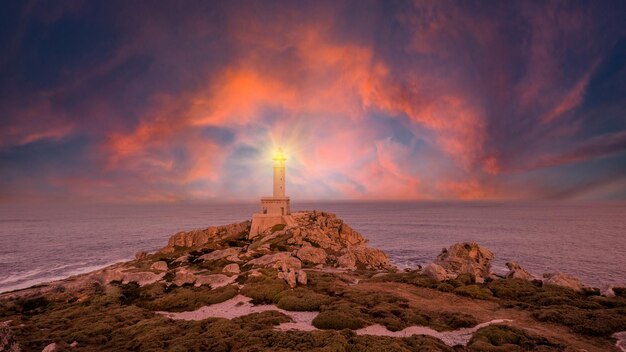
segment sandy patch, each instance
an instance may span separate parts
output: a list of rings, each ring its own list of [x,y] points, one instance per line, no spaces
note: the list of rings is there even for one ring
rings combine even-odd
[[[312,321],[320,312],[296,312],[283,310],[274,305],[253,305],[250,298],[240,295],[238,295],[233,298],[224,302],[208,306],[202,307],[194,311],[182,312],[157,312],[157,313],[174,320],[202,320],[213,317],[231,319],[256,313],[273,310],[284,314],[290,317],[294,321],[287,323],[282,323],[274,329],[285,331],[290,330],[309,331],[318,330],[312,325]],[[414,335],[429,335],[440,339],[449,346],[462,345],[466,345],[471,338],[473,333],[482,328],[489,325],[512,321],[507,319],[498,319],[480,324],[472,328],[465,328],[452,331],[439,332],[428,327],[420,326],[414,326],[408,327],[401,331],[393,332],[381,325],[373,325],[354,331],[360,335],[388,336],[393,337],[406,337]]]
[[[288,316],[294,321],[281,324],[275,328],[282,331],[289,330],[311,331],[317,329],[312,325],[312,321],[320,312],[294,312],[281,309],[274,305],[253,305],[250,298],[241,295],[237,295],[231,299],[221,303],[202,307],[194,311],[182,312],[177,313],[173,312],[157,312],[157,313],[174,320],[202,320],[214,317],[231,319],[255,313],[273,310],[284,314]]]
[[[505,319],[497,319],[491,321],[479,324],[471,328],[465,328],[452,331],[448,331],[440,332],[428,327],[420,326],[411,326],[399,331],[394,332],[379,324],[366,327],[355,331],[359,335],[389,336],[392,337],[408,337],[414,335],[427,335],[432,336],[441,340],[446,344],[450,346],[461,345],[465,346],[471,338],[474,332],[489,325],[512,321]]]

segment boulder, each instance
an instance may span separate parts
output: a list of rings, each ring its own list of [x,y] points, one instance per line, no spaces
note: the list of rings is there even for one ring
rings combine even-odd
[[[543,276],[543,283],[545,284],[559,286],[564,287],[580,292],[583,290],[583,286],[581,282],[578,278],[571,276],[561,272],[555,272],[551,273],[545,273]]]
[[[230,261],[239,261],[238,256],[242,248],[232,247],[226,249],[220,250],[216,250],[210,253],[200,256],[200,259],[207,261],[213,261],[226,258]]]
[[[232,238],[247,235],[251,222],[246,220],[245,222],[215,227],[210,227],[205,229],[179,232],[174,235],[169,239],[167,247],[161,250],[161,252],[165,252],[169,251],[176,246],[181,247],[188,247],[201,246],[210,241],[220,240],[228,238]]]
[[[135,282],[141,287],[160,281],[165,275],[165,273],[156,274],[152,272],[128,272],[124,274],[122,281],[123,284],[127,284],[131,282]]]
[[[279,268],[284,269],[283,272],[290,268],[296,269],[300,269],[302,265],[301,261],[297,258],[292,256],[290,252],[279,252],[277,253],[264,255],[264,256],[249,261],[248,264],[254,266],[258,267]]]
[[[57,351],[57,347],[56,343],[51,343],[44,347],[45,348],[41,351],[44,352],[52,352]]]
[[[443,281],[447,279],[448,279],[448,274],[446,270],[441,266],[437,264],[433,263],[430,263],[423,268],[422,271],[423,274],[434,279],[438,281]]]
[[[307,275],[305,271],[303,270],[299,270],[297,274],[297,279],[296,277],[297,284],[302,285],[307,285],[308,280],[307,279]]]
[[[189,257],[188,255],[184,255],[174,260],[174,263],[187,263],[189,259]]]
[[[172,281],[173,284],[177,286],[182,286],[186,284],[191,284],[195,283],[196,279],[196,277],[192,272],[185,268],[182,268],[176,272],[176,274],[173,280]]]
[[[78,347],[79,343],[75,340],[70,344],[70,348],[71,347],[73,348]]]
[[[160,271],[166,271],[168,270],[168,266],[166,262],[164,261],[158,261],[154,263],[153,263],[150,268],[151,270]]]
[[[463,273],[472,274],[475,276],[477,282],[481,282],[490,275],[491,263],[494,257],[493,253],[487,249],[478,245],[477,243],[457,243],[442,251],[433,262],[445,269],[449,277],[455,277]]]
[[[214,274],[210,275],[196,275],[196,280],[194,286],[199,287],[203,285],[208,285],[213,289],[221,287],[226,286],[235,282],[236,276],[229,276],[221,274]]]
[[[278,278],[280,279],[284,279],[291,288],[295,288],[297,285],[297,275],[296,270],[291,269],[287,271],[279,271],[278,274]]]
[[[357,266],[360,264],[369,269],[385,269],[390,267],[389,259],[386,254],[382,251],[377,249],[368,247],[364,245],[361,245],[353,247],[348,247],[348,251],[354,254],[356,261]]]
[[[531,281],[535,279],[535,277],[527,271],[522,268],[517,263],[513,262],[508,262],[504,265],[506,265],[509,270],[509,271],[505,276],[506,278],[510,278],[527,280]]]
[[[141,260],[145,259],[148,255],[148,253],[144,251],[138,251],[140,252],[136,252],[135,257],[136,260]]]
[[[223,272],[228,273],[233,273],[237,274],[240,273],[240,269],[239,265],[235,263],[231,263],[231,264],[226,265],[223,270]]]
[[[351,252],[347,252],[337,258],[337,266],[348,270],[356,270],[356,256]]]
[[[312,264],[325,264],[327,257],[326,251],[320,248],[317,248],[307,244],[303,246],[297,250],[296,255],[302,262]]]

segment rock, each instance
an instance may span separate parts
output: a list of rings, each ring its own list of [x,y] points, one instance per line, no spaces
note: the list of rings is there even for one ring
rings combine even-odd
[[[261,257],[249,261],[248,264],[253,266],[260,267],[283,268],[283,267],[287,269],[291,268],[296,269],[300,269],[302,265],[301,261],[297,258],[292,256],[290,252],[280,252],[273,254],[268,254]]]
[[[224,267],[223,272],[228,273],[233,273],[237,274],[240,273],[240,269],[238,264],[234,263],[230,264],[229,264]]]
[[[136,260],[142,260],[146,258],[148,254],[147,252],[143,251],[138,251],[140,252],[136,252],[135,257]]]
[[[296,272],[295,270],[290,270],[286,272],[279,272],[279,278],[281,273],[283,274],[283,278],[291,288],[292,288],[296,287],[297,283],[297,279]]]
[[[434,263],[442,267],[447,273],[448,277],[455,277],[464,273],[473,274],[478,282],[482,281],[490,275],[491,263],[494,257],[493,253],[487,249],[479,246],[478,243],[457,243],[442,251],[435,260]]]
[[[305,245],[298,249],[296,255],[302,262],[312,264],[325,264],[327,257],[326,251],[322,250],[324,249],[314,247],[310,245]]]
[[[299,270],[297,274],[297,279],[296,277],[297,284],[302,285],[307,285],[308,280],[307,279],[307,275],[305,271],[303,270]]]
[[[430,263],[423,268],[422,271],[423,274],[434,279],[438,281],[443,281],[447,279],[448,279],[448,274],[446,270],[441,266],[437,264],[433,263]]]
[[[57,351],[57,347],[56,343],[50,343],[41,351],[44,352],[52,352]]]
[[[160,251],[164,253],[172,250],[175,246],[184,247],[188,247],[201,246],[210,241],[214,241],[229,238],[233,238],[241,236],[247,236],[251,221],[246,221],[241,223],[215,227],[210,227],[205,229],[179,232],[174,235],[169,239],[167,247],[166,247]]]
[[[113,281],[122,281],[124,278],[124,272],[120,269],[122,268],[116,268],[112,269],[106,269],[102,271],[98,277],[96,277],[96,280],[103,284],[107,284]]]
[[[611,335],[615,340],[616,338],[616,342],[615,346],[621,351],[626,352],[626,331],[621,331],[623,332],[618,332]]]
[[[152,272],[131,272],[129,273],[124,273],[122,281],[123,284],[127,284],[131,282],[135,282],[141,287],[160,281],[165,275],[165,273],[156,274]]]
[[[200,259],[207,261],[212,261],[227,258],[231,261],[239,261],[238,256],[242,248],[232,247],[226,249],[220,250],[216,250],[210,253],[200,256]],[[231,259],[234,258],[234,260]]]
[[[615,287],[612,285],[608,285],[601,290],[601,295],[605,296],[606,297],[615,297],[615,293],[613,289]]]
[[[214,274],[210,275],[196,275],[196,280],[194,286],[199,287],[203,285],[209,285],[213,289],[221,287],[226,286],[235,282],[236,276],[229,276],[221,274]]]
[[[337,266],[348,270],[356,270],[356,256],[351,252],[347,252],[337,258]]]
[[[360,246],[350,247],[347,250],[353,253],[356,259],[357,268],[359,264],[362,265],[368,269],[385,269],[390,267],[389,259],[386,254],[382,251],[377,249],[368,247],[364,245],[358,245]]]
[[[185,268],[182,268],[176,272],[176,274],[173,280],[172,281],[173,284],[177,286],[182,286],[186,284],[191,284],[195,283],[196,279],[196,277],[192,272]]]
[[[178,257],[175,261],[174,259],[174,263],[187,263],[189,259],[189,257],[188,255],[184,255],[180,257]]]
[[[79,345],[77,341],[73,341],[70,345],[70,347],[74,348],[79,346],[77,345]]]
[[[545,273],[543,276],[543,283],[545,284],[559,286],[569,288],[575,291],[581,292],[583,290],[583,286],[579,279],[575,277],[565,274],[561,272],[554,272],[552,273]]]
[[[509,272],[504,276],[507,278],[511,278],[527,280],[531,281],[535,279],[535,277],[527,271],[522,268],[517,263],[513,262],[508,262],[505,264],[509,270]]]
[[[166,271],[168,270],[168,266],[166,262],[164,261],[158,261],[154,263],[153,263],[150,268],[151,270],[160,271]]]

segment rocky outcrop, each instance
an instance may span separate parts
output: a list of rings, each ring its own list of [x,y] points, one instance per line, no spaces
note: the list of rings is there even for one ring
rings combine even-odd
[[[234,263],[230,264],[229,264],[224,267],[223,272],[228,273],[239,274],[240,272],[240,268],[238,264]]]
[[[173,280],[172,281],[173,284],[177,286],[182,286],[188,284],[194,284],[197,278],[196,277],[193,272],[185,268],[182,268],[177,271]]]
[[[422,272],[423,274],[434,279],[438,281],[443,281],[449,278],[449,275],[447,271],[441,266],[437,264],[431,263],[422,268]]]
[[[168,267],[167,262],[163,261],[158,261],[154,263],[153,263],[150,268],[151,270],[160,271],[167,271],[168,269]]]
[[[506,265],[509,270],[509,271],[505,276],[506,278],[510,278],[528,280],[530,281],[535,279],[535,277],[516,263],[514,262],[508,262],[504,265]]]
[[[150,272],[127,272],[123,274],[122,283],[127,284],[131,282],[136,282],[140,286],[144,286],[160,281],[164,277],[165,273],[157,274]]]
[[[211,275],[195,275],[196,280],[194,286],[199,287],[203,285],[208,285],[213,289],[221,287],[226,286],[235,282],[237,276],[229,276],[221,274],[215,274]]]
[[[323,249],[314,247],[309,244],[307,244],[302,246],[299,250],[298,249],[296,255],[303,263],[316,264],[325,264],[327,259],[327,254]]]
[[[478,245],[476,242],[470,243],[457,243],[442,251],[435,260],[434,263],[442,267],[446,271],[448,278],[454,278],[461,274],[471,274],[475,276],[477,282],[484,282],[485,279],[490,276],[491,262],[494,257],[493,253],[487,249]]]
[[[202,255],[200,259],[207,261],[211,261],[215,260],[224,259],[234,262],[240,261],[238,256],[242,249],[237,247],[234,247],[221,250],[216,250],[210,253]]]
[[[242,237],[247,235],[250,227],[250,221],[246,221],[241,223],[215,227],[210,227],[205,229],[179,232],[174,235],[170,238],[166,247],[161,250],[162,253],[171,253],[175,251],[175,247],[188,247],[201,246],[211,241],[217,241],[229,238],[233,238]]]
[[[581,282],[578,278],[571,276],[561,272],[555,272],[551,273],[545,273],[543,276],[543,283],[545,284],[559,286],[564,287],[580,292],[583,290],[583,286]]]

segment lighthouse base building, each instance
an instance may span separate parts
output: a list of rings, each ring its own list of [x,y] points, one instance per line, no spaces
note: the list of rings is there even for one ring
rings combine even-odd
[[[272,227],[279,224],[284,224],[290,226],[296,224],[290,215],[290,198],[285,196],[285,164],[286,158],[280,148],[274,158],[274,191],[272,197],[262,197],[260,213],[253,214],[252,222],[249,237],[252,238]]]

